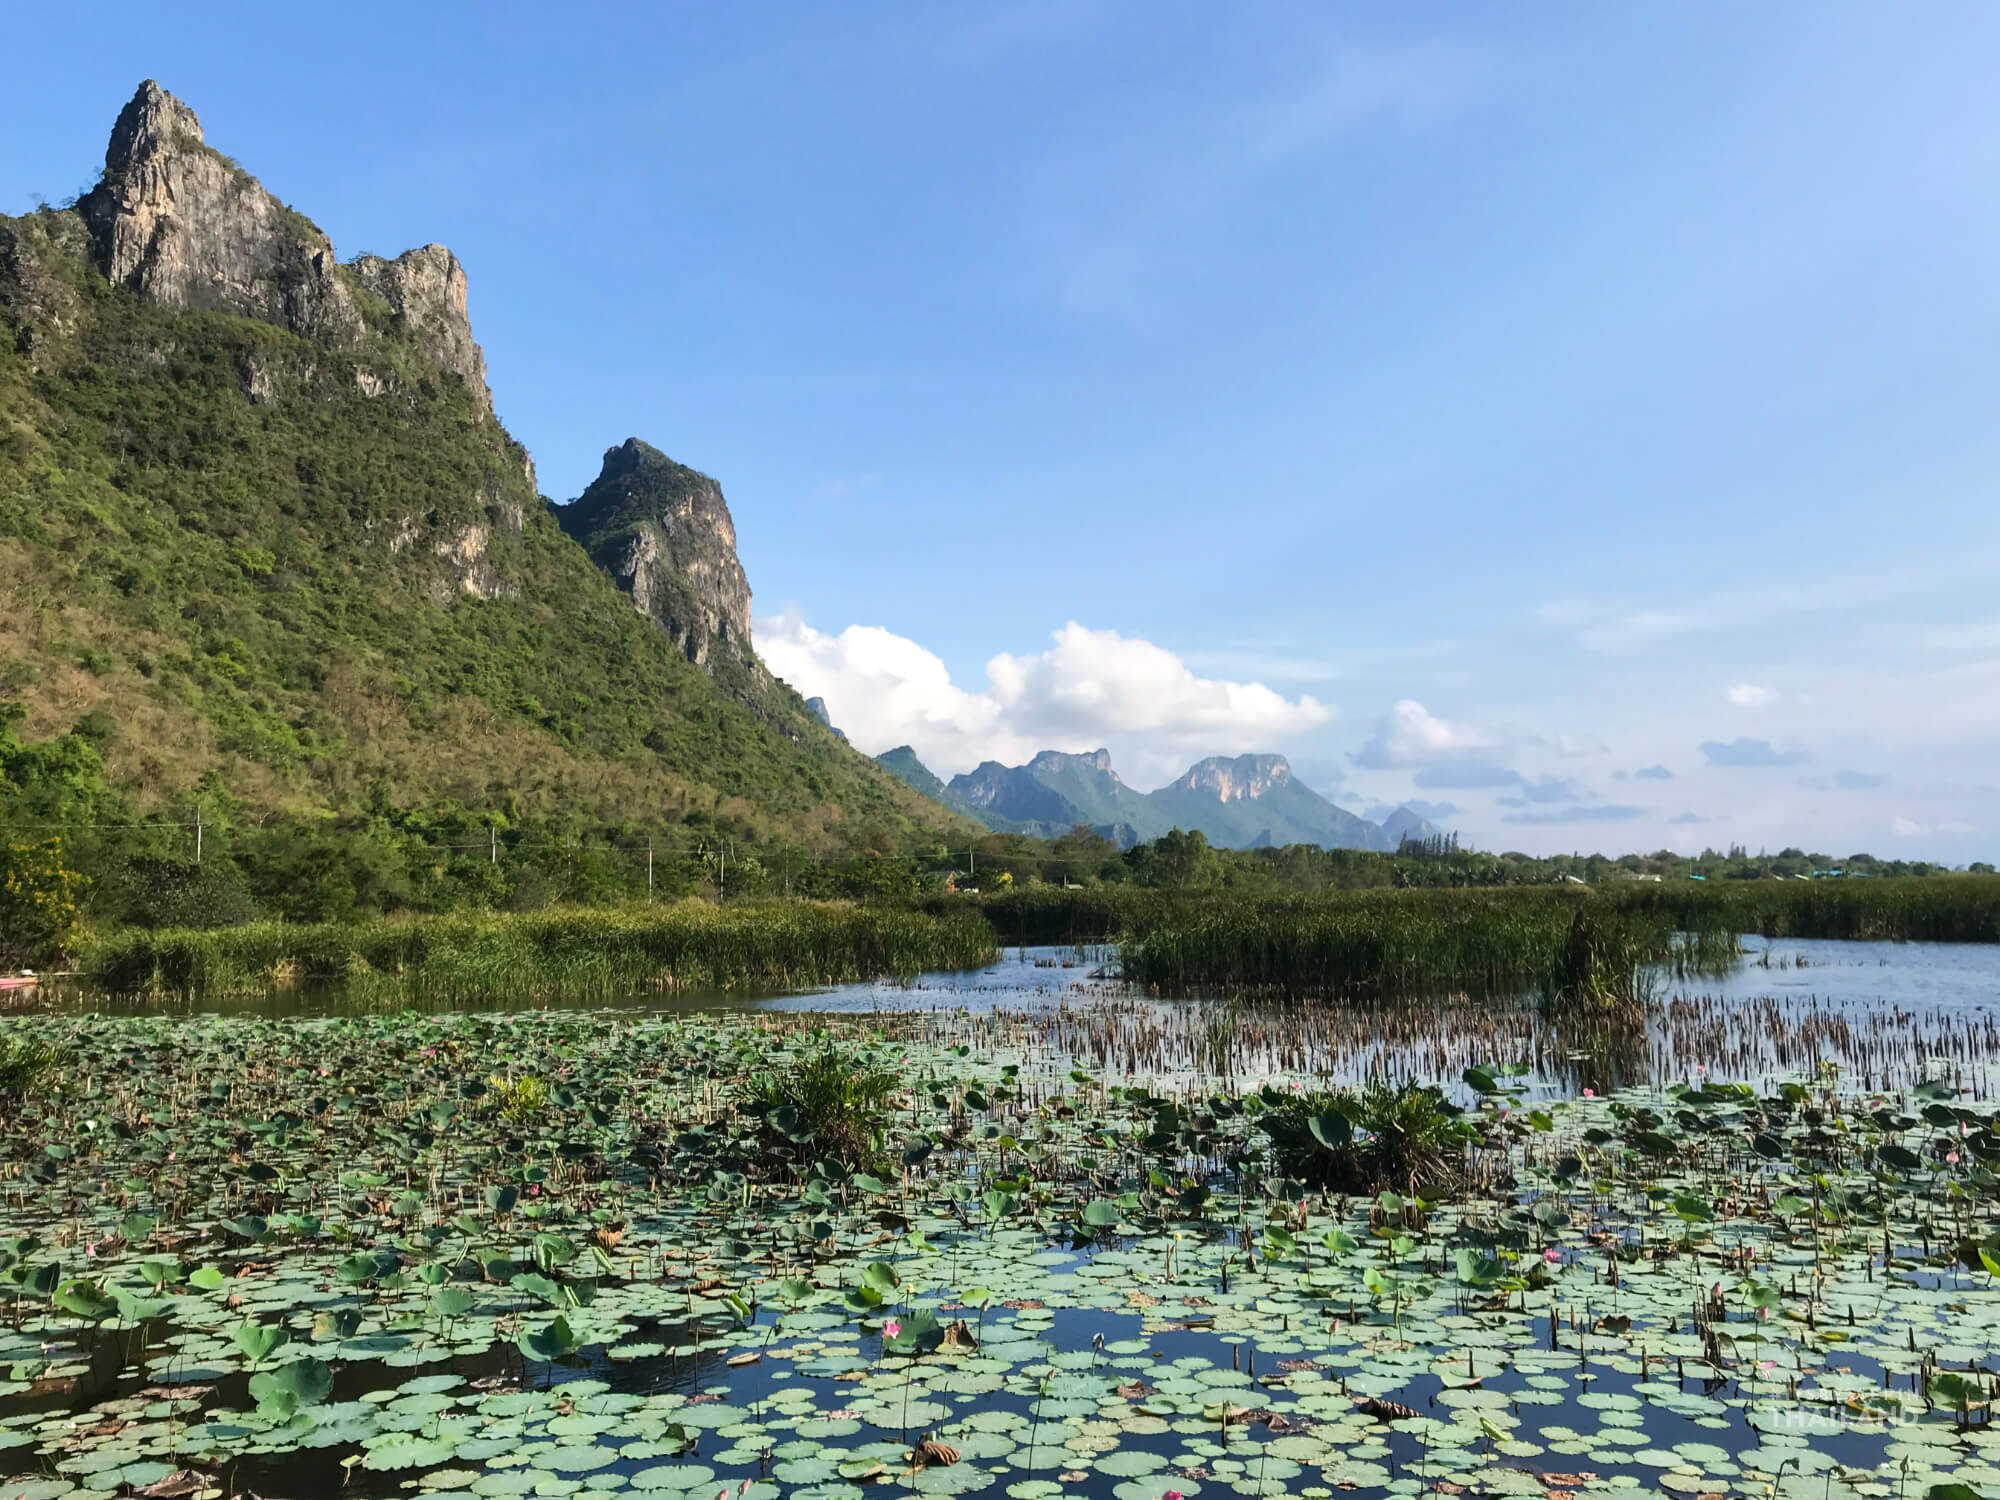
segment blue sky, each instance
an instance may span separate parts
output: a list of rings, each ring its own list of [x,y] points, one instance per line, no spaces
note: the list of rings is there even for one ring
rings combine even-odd
[[[1990,102],[2000,11],[1981,6],[1233,6],[1026,1],[982,7],[351,5],[334,15],[245,6],[24,8],[9,21],[18,66],[0,100],[0,210],[65,198],[92,180],[116,108],[149,75],[195,107],[211,140],[324,227],[343,256],[442,240],[465,261],[497,406],[558,500],[586,485],[604,449],[634,433],[722,479],[736,517],[766,656],[871,750],[908,740],[945,772],[1038,749],[1110,746],[1129,781],[1153,787],[1201,753],[1280,749],[1318,787],[1357,809],[1416,799],[1486,846],[1540,849],[1798,845],[1969,860],[2000,850],[2000,423],[2000,114]]]

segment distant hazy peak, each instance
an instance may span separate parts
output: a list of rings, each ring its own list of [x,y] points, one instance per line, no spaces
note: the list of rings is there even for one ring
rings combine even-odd
[[[1110,752],[1104,747],[1093,752],[1079,753],[1044,751],[1037,753],[1029,763],[1030,770],[1088,769],[1107,774],[1115,781],[1119,779],[1111,763]]]
[[[1221,802],[1259,798],[1276,786],[1293,778],[1287,759],[1278,754],[1246,754],[1234,757],[1209,757],[1198,762],[1166,789],[1209,795]]]

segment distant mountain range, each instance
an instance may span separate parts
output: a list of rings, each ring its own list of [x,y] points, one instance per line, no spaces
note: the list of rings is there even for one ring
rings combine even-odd
[[[1431,837],[1441,830],[1408,808],[1399,808],[1379,825],[1339,807],[1299,781],[1283,756],[1270,754],[1204,758],[1171,784],[1149,793],[1127,786],[1114,770],[1107,750],[1082,755],[1045,750],[1020,767],[989,761],[947,783],[930,771],[908,745],[875,757],[885,769],[934,802],[998,832],[1053,838],[1084,825],[1124,847],[1158,838],[1172,829],[1199,830],[1218,847],[1249,848],[1295,844],[1392,851],[1405,839]]]

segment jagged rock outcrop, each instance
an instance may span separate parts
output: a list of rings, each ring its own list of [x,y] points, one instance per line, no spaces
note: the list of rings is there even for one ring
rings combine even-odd
[[[228,311],[359,352],[377,337],[397,340],[441,368],[459,375],[482,408],[491,410],[482,357],[469,329],[464,271],[448,249],[432,244],[389,261],[369,255],[343,267],[328,237],[311,221],[282,203],[241,167],[206,144],[198,117],[187,105],[148,79],[125,106],[112,129],[102,180],[77,203],[94,262],[107,279],[166,307]],[[363,388],[388,384],[378,372],[356,372]]]
[[[491,406],[482,351],[472,336],[468,311],[466,274],[456,257],[442,244],[430,244],[403,253],[394,260],[364,254],[349,264],[361,286],[385,303],[405,336],[427,351],[434,361],[460,376],[483,405]],[[534,478],[531,464],[525,469],[532,484]]]
[[[562,527],[624,588],[639,611],[650,616],[693,663],[713,672],[720,658],[754,665],[750,624],[750,589],[736,552],[736,531],[718,482],[678,463],[636,437],[607,452],[599,475],[578,499],[557,511]]]

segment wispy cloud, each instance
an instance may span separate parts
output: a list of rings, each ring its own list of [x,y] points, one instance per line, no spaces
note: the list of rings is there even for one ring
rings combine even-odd
[[[1781,695],[1774,689],[1745,681],[1730,685],[1725,691],[1725,697],[1732,706],[1743,708],[1757,708],[1767,706],[1777,701]]]
[[[1904,816],[1897,816],[1890,821],[1890,833],[1899,838],[1918,837],[1941,834],[1967,834],[1974,831],[1971,825],[1962,822],[1950,821],[1925,822]]]
[[[1947,652],[2000,650],[2000,620],[1987,620],[1925,629],[1920,638],[1923,645],[1930,650]]]
[[[1646,816],[1649,809],[1624,804],[1588,804],[1559,810],[1508,814],[1502,821],[1509,824],[1524,825],[1550,825],[1629,821]]]
[[[1524,807],[1533,804],[1585,801],[1591,794],[1588,789],[1573,780],[1545,775],[1531,781],[1522,780],[1517,794],[1498,799],[1502,806]]]
[[[1301,65],[1287,86],[1203,109],[1204,101],[1191,97],[1178,142],[1154,138],[1114,141],[1069,162],[1037,186],[1043,203],[1031,213],[1042,229],[1063,297],[1079,309],[1128,317],[1152,301],[1149,288],[1190,239],[1221,214],[1243,188],[1367,130],[1422,130],[1454,116],[1483,89],[1496,61],[1487,47],[1451,39],[1432,39],[1396,46],[1309,42],[1299,48]]]
[[[1834,576],[1810,586],[1756,581],[1736,590],[1712,593],[1680,601],[1639,605],[1616,602],[1572,599],[1548,602],[1533,610],[1534,618],[1549,628],[1574,632],[1577,642],[1587,650],[1611,652],[1638,648],[1683,635],[1736,629],[1799,614],[1884,603],[1934,587],[1941,568],[1956,573],[1979,561],[1962,555],[1925,566]]]
[[[1804,751],[1796,748],[1779,750],[1768,740],[1739,737],[1729,742],[1705,741],[1698,747],[1710,766],[1729,768],[1761,768],[1791,766],[1807,762],[1811,757]]]
[[[1430,790],[1468,790],[1493,789],[1520,785],[1524,779],[1520,773],[1507,767],[1487,762],[1444,762],[1419,769],[1412,779],[1415,785]]]

